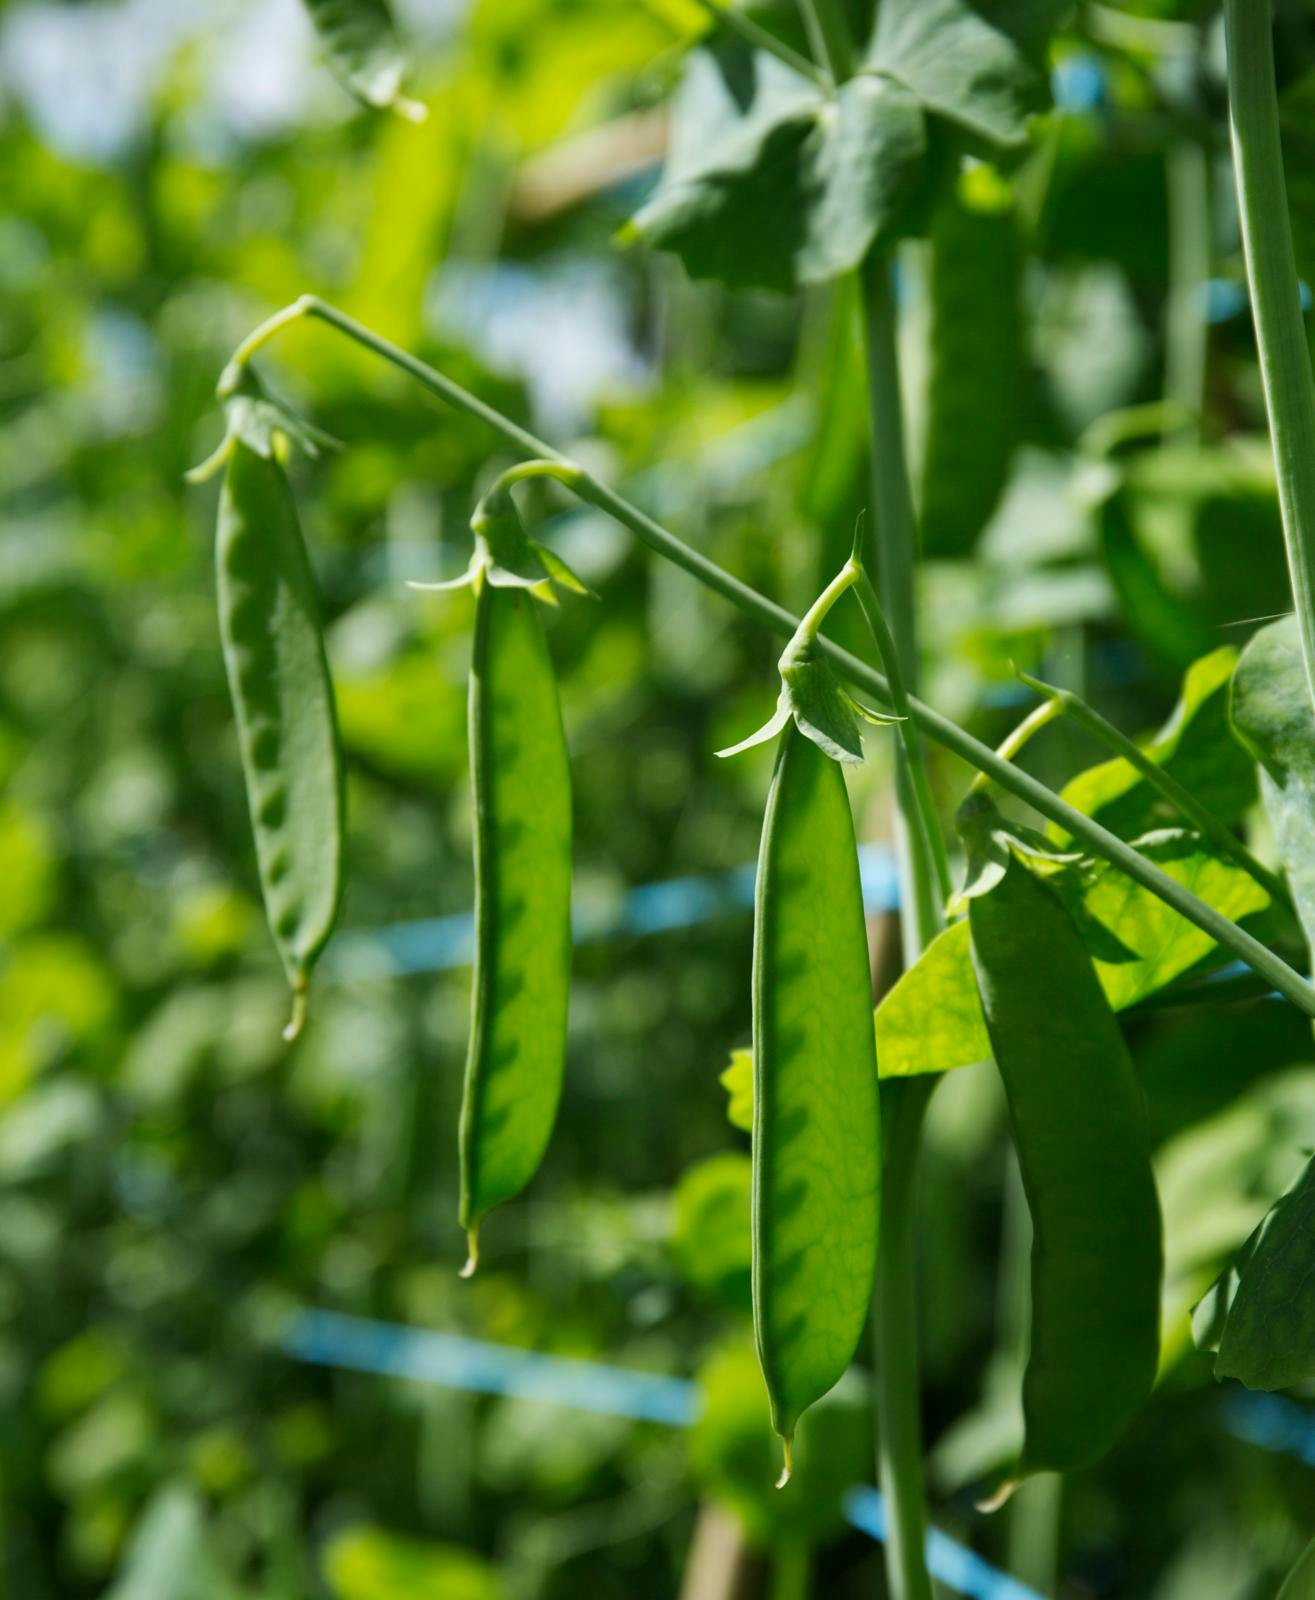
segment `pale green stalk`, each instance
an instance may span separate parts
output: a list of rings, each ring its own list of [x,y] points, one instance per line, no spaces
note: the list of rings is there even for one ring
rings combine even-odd
[[[1315,388],[1302,314],[1282,162],[1269,0],[1225,0],[1230,117],[1239,213],[1260,366],[1276,467],[1278,495],[1307,683],[1315,702]]]

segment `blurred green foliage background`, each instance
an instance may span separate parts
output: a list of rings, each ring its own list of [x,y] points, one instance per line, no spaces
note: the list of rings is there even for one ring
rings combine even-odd
[[[490,1222],[479,1277],[457,1283],[455,1125],[466,1030],[466,972],[390,974],[375,931],[471,906],[463,711],[470,600],[410,594],[403,582],[460,570],[474,494],[507,459],[476,423],[445,411],[319,327],[290,332],[265,369],[344,449],[293,471],[320,582],[350,770],[350,891],[301,1044],[281,1046],[285,988],[264,928],[212,605],[213,488],[186,489],[182,475],[220,436],[212,383],[241,335],[303,290],[321,293],[581,456],[741,577],[797,606],[837,564],[864,498],[864,398],[845,294],[791,298],[691,283],[673,259],[612,242],[654,180],[681,51],[706,25],[688,0],[416,0],[401,9],[424,126],[359,111],[324,70],[295,0],[9,0],[0,20],[0,1585],[18,1600],[266,1600],[676,1596],[716,1503],[749,1546],[744,1593],[811,1558],[815,1594],[881,1594],[878,1548],[840,1523],[835,1490],[872,1474],[861,1379],[822,1411],[797,1500],[771,1498],[772,1453],[747,1331],[747,1137],[728,1121],[719,1073],[748,1035],[749,915],[735,910],[673,935],[626,933],[579,948],[565,1101],[549,1159],[527,1198]],[[1021,714],[1010,660],[1083,688],[1131,732],[1152,729],[1172,704],[1183,667],[1289,603],[1232,207],[1212,8],[1164,3],[1089,6],[1055,53],[1058,105],[1018,173],[980,172],[901,259],[906,379],[925,525],[926,696],[994,740]],[[567,602],[550,625],[575,773],[578,893],[601,916],[629,887],[753,860],[768,759],[713,760],[770,707],[777,647],[600,519],[540,490],[534,512],[604,602]],[[1205,1363],[1178,1344],[1154,1408],[1113,1458],[1072,1482],[1059,1523],[1065,1595],[1237,1600],[1269,1593],[1315,1518],[1315,1477],[1229,1433]],[[1006,1564],[1028,1528],[971,1510],[1017,1388],[1010,1275],[1021,1249],[998,1087],[985,1065],[951,1076],[933,1101],[921,1226],[928,1411],[938,1522]],[[1155,1124],[1178,1300],[1187,1304],[1283,1187],[1315,1137],[1309,1033],[1286,1009],[1257,1004],[1200,1024],[1187,1012],[1131,1025]],[[297,1364],[279,1344],[290,1315],[311,1305],[706,1381],[707,1414],[692,1436],[651,1424]],[[1293,3],[1280,19],[1299,241],[1312,239],[1312,12]],[[1101,418],[1190,388],[1197,359],[1203,422],[1103,440]],[[886,752],[879,738],[852,791],[863,838],[887,837]],[[1060,729],[1033,759],[1057,783],[1100,754]],[[942,760],[934,779],[949,812],[966,775]]]

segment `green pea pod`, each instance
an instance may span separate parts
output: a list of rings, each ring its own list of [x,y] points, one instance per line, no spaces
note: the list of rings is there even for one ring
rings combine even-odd
[[[864,1325],[874,1279],[878,1232],[880,1173],[879,1111],[868,951],[853,824],[842,768],[791,721],[782,735],[763,827],[757,880],[753,982],[753,1299],[757,1347],[769,1394],[773,1425],[787,1446],[783,1483],[790,1473],[792,1438],[799,1415],[837,1383],[853,1355]]]
[[[234,706],[266,912],[293,994],[293,1013],[284,1037],[294,1038],[302,1026],[311,969],[332,930],[341,898],[344,802],[343,765],[315,586],[289,485],[273,449],[264,456],[235,436],[229,449],[219,511],[216,555],[219,617],[225,663]]]
[[[988,866],[968,892],[972,955],[992,1048],[1005,1086],[1012,1129],[1033,1224],[1031,1348],[1023,1388],[1025,1439],[1017,1476],[1040,1470],[1069,1470],[1092,1462],[1113,1445],[1151,1392],[1158,1361],[1162,1256],[1160,1211],[1151,1168],[1148,1125],[1143,1096],[1127,1049],[1076,925],[1056,893],[990,829],[991,814],[970,821],[969,846],[987,852]]]
[[[469,731],[474,808],[476,891],[476,947],[470,1037],[460,1131],[461,1177],[460,1220],[471,1241],[467,1276],[478,1260],[478,1227],[489,1210],[517,1194],[534,1175],[550,1137],[562,1083],[570,977],[571,797],[568,758],[556,685],[543,627],[528,587],[503,584],[492,568],[479,576],[473,656],[469,687]]]
[[[929,393],[921,489],[921,540],[928,556],[967,556],[998,503],[1021,430],[1024,362],[1020,283],[1023,256],[1010,186],[990,166],[975,166],[962,175],[958,189],[937,211],[932,224],[929,289],[931,308]]]

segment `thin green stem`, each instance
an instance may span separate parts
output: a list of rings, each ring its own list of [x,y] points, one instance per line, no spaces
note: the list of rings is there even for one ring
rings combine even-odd
[[[1315,387],[1304,329],[1282,163],[1269,0],[1225,0],[1230,114],[1239,214],[1260,365],[1276,467],[1279,502],[1308,687],[1315,701]]]
[[[1046,698],[1032,715],[1036,716],[1044,706],[1051,706],[1097,738],[1116,755],[1125,760],[1173,806],[1205,838],[1252,877],[1274,901],[1296,915],[1288,889],[1280,878],[1256,859],[1238,837],[1169,772],[1079,696],[1018,671],[1019,678]]]
[[[1315,988],[1260,942],[1185,889],[1116,835],[1080,812],[1028,774],[998,758],[988,746],[910,693],[908,709],[922,731],[946,749],[995,779],[997,783],[1176,910],[1251,967],[1308,1015],[1315,1016]],[[730,574],[582,468],[573,492],[629,529],[642,543],[724,598],[750,620],[788,638],[797,628],[801,619]],[[574,465],[544,442],[432,368],[324,302],[307,297],[300,314],[314,316],[408,374],[430,392],[489,427],[526,454]],[[889,707],[893,703],[887,677],[823,636],[816,647],[850,683]]]
[[[1035,734],[1062,715],[1063,707],[1047,699],[1032,710],[1007,736],[995,750],[997,758],[1007,763],[1012,763]],[[976,793],[984,789],[991,780],[998,781],[998,776],[982,770],[977,773],[970,786],[970,792]]]
[[[887,1082],[882,1089],[886,1154],[882,1177],[881,1238],[876,1275],[874,1341],[878,1388],[878,1478],[888,1494],[891,1512],[884,1549],[890,1592],[900,1600],[933,1600],[925,1556],[926,1532],[915,1262],[916,1179],[923,1115],[938,1080],[935,1076]]]
[[[825,69],[796,51],[733,4],[725,4],[720,0],[699,0],[700,4],[715,18],[730,30],[737,33],[751,45],[774,56],[792,70],[816,83],[825,93],[833,88],[831,77]]]
[[[582,475],[581,469],[573,463],[562,459],[536,458],[515,464],[502,472],[486,492],[486,499],[509,489],[516,484],[533,479],[547,478],[558,482],[569,489],[576,490]]]
[[[895,1600],[933,1600],[925,1553],[927,1524],[921,1417],[920,1353],[916,1307],[915,1184],[922,1118],[927,1096],[895,1090],[889,1098],[894,1113],[883,1175],[880,1248],[874,1302],[879,1478],[891,1504],[891,1534],[885,1546],[887,1581]],[[875,252],[863,263],[860,280],[871,438],[872,533],[879,604],[889,622],[889,644],[909,713],[918,674],[916,623],[916,533],[907,469],[897,343],[897,317],[889,259]],[[945,852],[919,748],[900,743],[895,752],[895,833],[901,901],[901,929],[906,967],[911,966],[942,925],[946,894],[937,895],[936,851]],[[948,883],[947,864],[939,870]]]
[[[862,301],[871,431],[872,517],[870,521],[871,568],[899,664],[901,679],[910,696],[916,690],[918,671],[915,586],[916,538],[906,464],[896,336],[896,314],[888,259],[872,256],[862,271]],[[902,745],[896,755],[896,846],[902,894],[902,933],[906,966],[911,966],[942,925],[944,897],[937,900],[932,850],[919,840],[914,780]]]
[[[838,0],[799,0],[800,12],[814,55],[837,85],[846,81],[853,73],[853,52],[847,22]]]
[[[924,845],[932,860],[938,894],[943,904],[949,899],[952,889],[946,845],[930,783],[918,728],[913,716],[895,645],[875,590],[864,569],[860,569],[855,593],[874,641],[880,663],[889,684],[891,705],[900,719],[897,729],[911,783],[914,802]]]

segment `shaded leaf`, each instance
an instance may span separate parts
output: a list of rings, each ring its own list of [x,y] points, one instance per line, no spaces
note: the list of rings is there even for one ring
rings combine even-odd
[[[883,0],[877,9],[877,25],[866,57],[869,68],[887,73],[911,90],[925,106],[987,140],[1010,146],[1025,139],[1027,118],[1046,104],[1045,50],[1050,33],[1069,8],[1068,0]]]
[[[1315,1160],[1310,1161],[1290,1188],[1280,1197],[1193,1315],[1193,1331],[1198,1347],[1217,1350],[1216,1377],[1235,1377],[1251,1389],[1276,1390],[1315,1377]]]
[[[1315,950],[1315,722],[1301,654],[1296,617],[1287,617],[1260,630],[1244,649],[1234,674],[1231,705],[1234,730],[1259,762],[1261,796],[1273,830],[1277,848],[1309,946]]]
[[[693,51],[675,104],[671,147],[658,189],[631,222],[627,233],[679,254],[692,277],[718,279],[730,285],[785,289],[833,277],[858,265],[874,241],[890,232],[919,170],[925,146],[923,116],[911,94],[888,80],[860,75],[830,97],[770,56],[734,50]]]
[[[1143,747],[1144,753],[1161,766],[1225,824],[1235,823],[1255,798],[1253,767],[1230,734],[1228,719],[1229,684],[1239,655],[1232,647],[1222,647],[1192,663],[1185,674],[1179,700],[1162,728]],[[1182,822],[1167,800],[1125,760],[1117,757],[1081,772],[1063,788],[1062,799],[1125,839],[1166,822]],[[1062,830],[1051,829],[1062,838]]]

